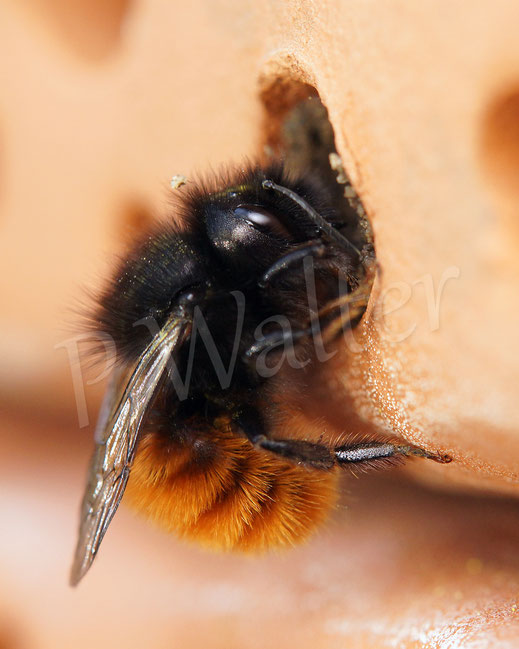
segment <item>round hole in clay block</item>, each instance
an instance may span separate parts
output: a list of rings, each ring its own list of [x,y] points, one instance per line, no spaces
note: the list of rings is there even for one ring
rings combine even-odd
[[[514,230],[514,236],[519,237],[519,86],[510,91],[502,94],[490,104],[486,111],[482,122],[480,156],[483,170],[487,184],[494,198],[499,214],[503,217],[508,231]]]
[[[37,0],[24,8],[34,14],[35,18],[41,20],[53,33],[53,37],[78,58],[94,62],[102,60],[116,49],[120,41],[123,24],[132,6],[131,0],[78,0],[71,2],[64,0]]]

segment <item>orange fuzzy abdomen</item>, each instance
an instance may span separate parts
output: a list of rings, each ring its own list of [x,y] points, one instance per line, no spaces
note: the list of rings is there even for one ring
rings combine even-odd
[[[190,431],[188,441],[166,440],[163,435],[152,432],[145,433],[139,443],[127,490],[127,497],[133,506],[167,530],[217,549],[247,551],[263,551],[271,548],[294,545],[306,539],[327,517],[337,498],[337,471],[320,471],[295,464],[253,447],[248,441],[235,435],[228,429],[221,430],[213,428],[206,431]]]

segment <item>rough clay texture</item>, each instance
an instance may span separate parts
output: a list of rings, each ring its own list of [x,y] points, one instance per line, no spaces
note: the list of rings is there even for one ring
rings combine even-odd
[[[1,540],[3,593],[11,593],[0,613],[0,647],[80,647],[78,628],[90,629],[83,646],[142,646],[141,628],[154,628],[155,647],[177,646],[209,646],[438,647],[512,647],[517,633],[517,502],[448,494],[449,488],[474,488],[514,496],[519,485],[519,268],[518,261],[519,75],[518,6],[512,2],[384,1],[211,1],[193,4],[155,0],[67,3],[62,0],[23,3],[7,0],[0,5],[0,249],[0,404],[7,413],[0,488],[6,533]],[[267,117],[258,96],[279,76],[313,85],[328,108],[339,152],[372,220],[380,269],[365,324],[354,335],[359,347],[340,355],[334,382],[326,385],[330,417],[359,432],[350,422],[364,420],[374,429],[389,430],[429,449],[450,453],[455,461],[446,466],[414,461],[408,470],[446,491],[441,495],[383,478],[359,482],[350,510],[329,535],[285,559],[262,559],[258,565],[208,557],[159,537],[123,515],[107,545],[119,577],[110,582],[110,559],[102,560],[77,600],[56,582],[63,583],[89,442],[79,442],[76,408],[66,349],[53,347],[68,337],[65,313],[83,300],[81,285],[110,271],[110,259],[147,220],[165,214],[169,179],[175,174],[193,175],[261,153]],[[115,634],[117,616],[130,619],[122,641]],[[100,386],[86,387],[93,418]],[[98,592],[107,600],[106,619],[99,614]],[[199,617],[209,619],[207,638]],[[197,612],[184,603],[197,598]],[[74,612],[56,618],[55,610]],[[278,583],[264,577],[275,572]]]

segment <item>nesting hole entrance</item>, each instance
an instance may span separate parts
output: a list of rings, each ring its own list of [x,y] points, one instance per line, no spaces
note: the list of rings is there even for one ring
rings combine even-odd
[[[513,232],[516,238],[519,237],[519,86],[511,91],[503,94],[491,103],[484,115],[481,131],[480,158],[487,185],[495,201],[499,214],[504,217],[505,226],[509,232]]]
[[[356,273],[360,282],[367,281],[372,282],[375,257],[373,234],[364,206],[345,170],[335,144],[335,134],[326,109],[315,87],[307,83],[279,76],[263,82],[261,95],[264,111],[262,138],[262,154],[264,161],[283,159],[287,169],[295,175],[315,174],[326,184],[334,204],[340,211],[341,231],[362,253]]]

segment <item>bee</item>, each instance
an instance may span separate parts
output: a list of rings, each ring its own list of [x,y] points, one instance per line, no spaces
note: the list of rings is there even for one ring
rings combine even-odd
[[[281,163],[238,169],[217,182],[183,187],[179,216],[174,223],[160,225],[141,239],[122,262],[98,302],[93,323],[114,339],[118,357],[97,422],[94,453],[82,507],[78,542],[70,579],[75,586],[89,569],[124,494],[135,507],[169,530],[213,548],[251,552],[298,544],[322,524],[337,500],[340,467],[376,466],[408,456],[419,456],[443,462],[449,459],[395,439],[381,438],[332,442],[324,438],[320,419],[307,416],[300,404],[310,397],[305,392],[308,377],[319,370],[319,351],[357,325],[366,310],[375,266],[366,246],[361,250],[347,235],[348,228],[327,185],[315,173],[293,177]]]

